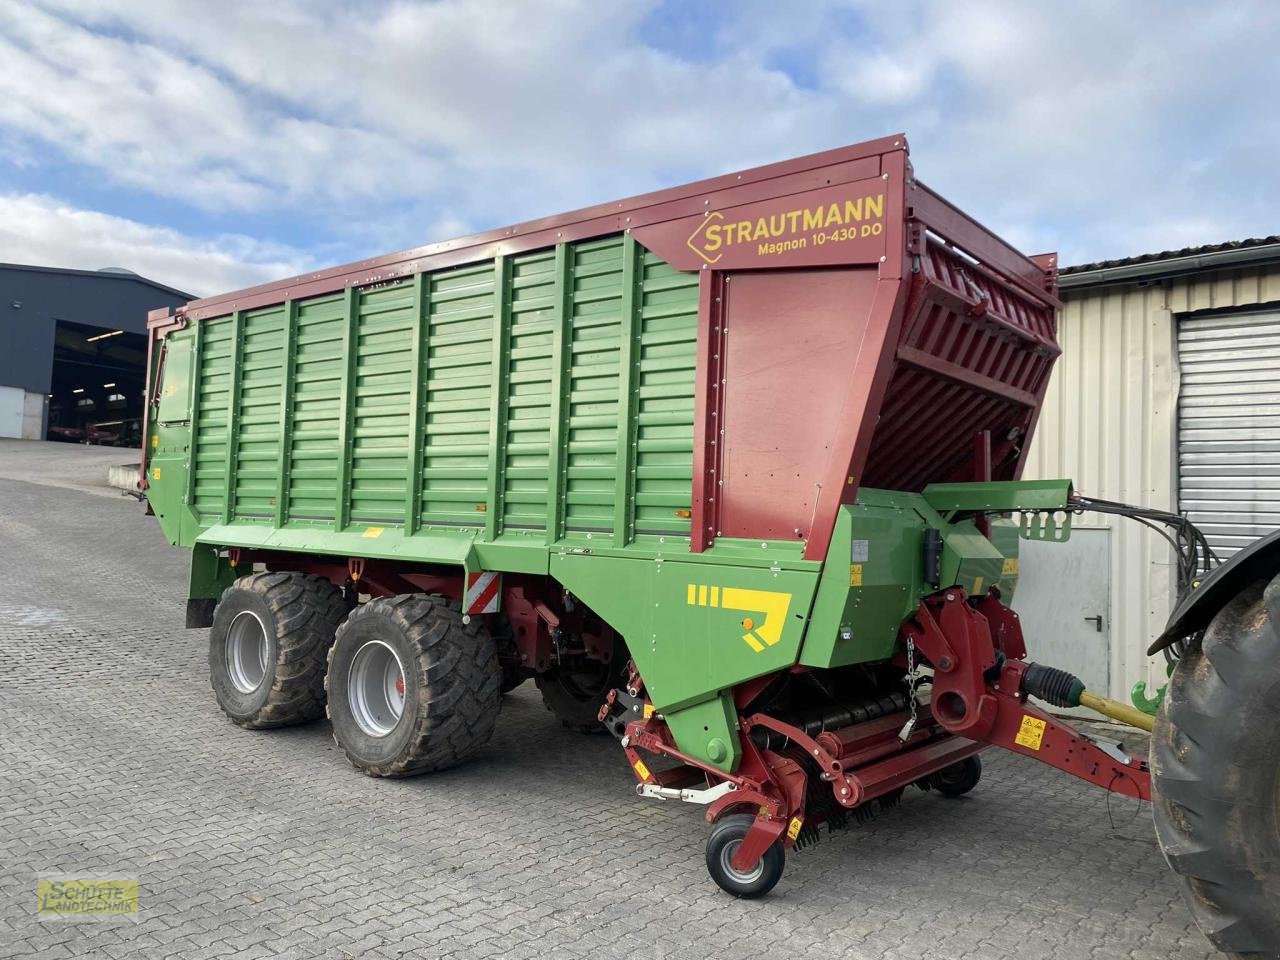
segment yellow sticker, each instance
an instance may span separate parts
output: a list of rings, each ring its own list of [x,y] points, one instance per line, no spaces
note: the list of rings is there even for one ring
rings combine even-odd
[[[862,583],[863,564],[852,564],[850,567],[849,585],[860,587]]]
[[[971,592],[972,597],[980,595],[984,581],[984,577],[976,577],[974,583],[973,589]]]
[[[375,539],[381,536],[385,528],[381,527],[372,526],[367,528],[362,535],[363,538]]]
[[[645,703],[643,707],[643,719],[649,719],[654,714],[655,710],[651,703]]]
[[[88,917],[99,918],[126,917],[136,919],[138,915],[138,879],[111,878],[81,878],[66,876],[46,876],[37,878],[37,914],[42,917]]]
[[[158,435],[153,435],[151,439],[151,444],[153,449],[158,448],[158,439],[159,441]]]
[[[803,824],[802,819],[798,817],[793,817],[790,822],[787,831],[787,838],[794,841],[800,832]]]
[[[1002,576],[1017,575],[1019,572],[1019,558],[1008,558],[1004,560],[1002,567]]]
[[[1041,749],[1046,729],[1046,722],[1041,719],[1028,715],[1023,717],[1019,731],[1015,738],[1017,744],[1037,751]]]
[[[161,469],[157,466],[153,471],[153,479],[158,481],[161,477]]]
[[[647,781],[650,779],[650,772],[642,760],[636,760],[634,764],[634,768],[637,774],[642,780]]]

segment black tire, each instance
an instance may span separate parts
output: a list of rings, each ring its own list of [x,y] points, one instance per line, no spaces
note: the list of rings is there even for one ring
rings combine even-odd
[[[973,755],[934,773],[930,779],[930,785],[945,797],[956,798],[965,795],[975,788],[979,782],[982,774],[982,764],[979,755]]]
[[[708,872],[719,887],[734,896],[743,899],[753,899],[762,897],[771,891],[781,878],[785,864],[785,852],[780,838],[767,849],[754,871],[747,875],[740,874],[730,866],[730,860],[757,818],[751,814],[732,814],[717,821],[708,837],[706,845],[706,861]]]
[[[234,723],[247,728],[258,729],[297,724],[317,719],[324,715],[326,658],[337,628],[349,611],[340,590],[321,577],[293,572],[268,572],[241,577],[223,592],[214,613],[210,634],[209,657],[211,683],[219,706]],[[245,630],[261,629],[265,644],[250,676],[243,669],[249,637]],[[237,639],[230,638],[234,627]]]
[[[606,664],[588,661],[571,670],[558,667],[536,675],[535,681],[543,700],[544,706],[558,718],[564,726],[581,733],[589,734],[606,733],[607,729],[598,719],[599,711],[611,690],[625,686],[629,656],[620,640],[616,640],[612,659]]]
[[[373,777],[402,777],[446,769],[468,760],[492,737],[501,704],[501,674],[493,640],[482,618],[476,617],[464,624],[459,602],[442,597],[416,594],[371,600],[352,614],[339,630],[330,654],[326,686],[334,738],[356,768]],[[392,651],[402,668],[402,712],[384,734],[370,733],[367,715],[363,721],[353,712],[351,679],[353,662],[361,649],[369,643]]]
[[[1156,832],[1168,863],[1180,876],[1183,896],[1201,929],[1218,949],[1241,957],[1280,957],[1280,726],[1275,720],[1280,698],[1280,577],[1251,585],[1215,616],[1200,645],[1178,662],[1158,716],[1152,738],[1153,808]]]

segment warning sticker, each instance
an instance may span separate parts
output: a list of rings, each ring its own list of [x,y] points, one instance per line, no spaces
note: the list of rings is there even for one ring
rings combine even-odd
[[[1002,576],[1018,575],[1019,571],[1019,558],[1006,558],[1003,563],[1002,568]]]
[[[862,586],[862,564],[851,564],[850,571],[849,585],[858,587]]]
[[[788,839],[794,841],[797,837],[802,828],[803,822],[801,818],[797,817],[793,817],[788,824],[787,835]]]
[[[643,719],[647,720],[655,713],[655,709],[652,703],[645,703],[643,707]]]
[[[1023,716],[1019,731],[1015,738],[1016,744],[1037,751],[1041,749],[1046,729],[1046,721],[1032,716]]]
[[[634,764],[634,768],[637,774],[642,780],[647,781],[650,779],[650,772],[645,763],[641,760],[637,760]]]

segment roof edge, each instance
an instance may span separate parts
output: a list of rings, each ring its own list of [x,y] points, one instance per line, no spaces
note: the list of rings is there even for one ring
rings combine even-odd
[[[137,273],[119,273],[103,270],[94,270],[3,262],[0,262],[0,269],[20,270],[45,273],[103,278],[139,282],[166,292],[189,302],[193,297],[188,293],[159,282]]]
[[[1088,266],[1076,269],[1068,268],[1059,274],[1059,289],[1067,290],[1157,279],[1166,279],[1205,270],[1262,265],[1280,261],[1280,241],[1245,246],[1228,246],[1191,253],[1183,253],[1135,262],[1120,262],[1113,265]]]

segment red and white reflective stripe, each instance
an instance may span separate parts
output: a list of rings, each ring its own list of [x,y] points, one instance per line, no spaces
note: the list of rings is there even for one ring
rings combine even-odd
[[[482,571],[468,574],[464,606],[464,613],[468,615],[490,613],[495,613],[499,611],[501,578],[498,572]]]

